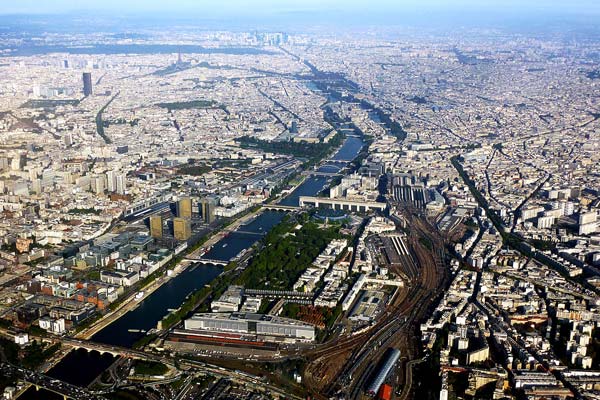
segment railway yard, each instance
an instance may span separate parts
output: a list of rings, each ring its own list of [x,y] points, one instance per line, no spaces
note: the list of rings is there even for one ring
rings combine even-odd
[[[345,398],[360,398],[365,395],[365,389],[377,365],[386,351],[390,347],[400,350],[401,356],[399,366],[391,379],[399,389],[400,398],[409,398],[412,388],[412,371],[407,371],[406,365],[418,359],[421,348],[418,331],[418,324],[425,318],[430,307],[445,284],[447,279],[445,264],[444,241],[433,226],[410,210],[407,216],[411,232],[407,240],[408,253],[399,254],[399,262],[391,264],[390,271],[407,279],[405,285],[397,288],[384,313],[369,327],[353,334],[339,334],[323,344],[305,353],[308,362],[304,374],[306,387],[314,394],[315,398],[327,398],[335,395]],[[426,247],[432,246],[433,251]]]

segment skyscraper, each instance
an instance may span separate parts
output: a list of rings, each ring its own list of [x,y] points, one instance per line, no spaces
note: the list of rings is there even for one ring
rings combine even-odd
[[[85,97],[86,97],[90,96],[93,92],[92,83],[92,74],[88,72],[84,72],[83,75],[83,92]]]
[[[191,236],[191,223],[189,219],[181,218],[173,218],[173,232],[175,239],[180,240],[188,240]]]
[[[192,203],[190,198],[182,198],[177,202],[176,209],[177,217],[184,218],[191,218],[192,216]]]
[[[200,204],[201,208],[201,215],[204,222],[208,224],[214,222],[215,218],[215,209],[214,205],[211,200],[207,199],[203,199]]]
[[[158,215],[154,215],[150,217],[150,233],[153,238],[162,238],[163,234],[163,221],[162,216]]]

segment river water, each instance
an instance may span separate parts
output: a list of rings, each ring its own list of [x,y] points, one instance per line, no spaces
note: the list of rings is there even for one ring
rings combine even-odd
[[[164,284],[140,303],[138,307],[124,315],[94,335],[91,340],[98,342],[127,347],[131,347],[135,342],[143,337],[146,331],[156,327],[158,322],[173,309],[177,309],[183,302],[188,295],[208,284],[222,272],[222,267],[210,265],[196,265],[190,267]]]

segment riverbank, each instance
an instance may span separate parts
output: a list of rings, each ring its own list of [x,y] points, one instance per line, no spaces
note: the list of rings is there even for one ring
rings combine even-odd
[[[96,334],[129,312],[137,308],[140,304],[164,285],[184,271],[193,263],[189,258],[199,258],[200,254],[223,238],[226,233],[236,229],[244,223],[256,217],[262,210],[261,208],[241,216],[223,229],[215,232],[200,246],[184,255],[178,263],[173,266],[174,274],[173,276],[162,275],[157,278],[122,300],[117,308],[108,312],[100,319],[84,330],[76,334],[74,337],[80,339],[89,340]],[[140,292],[144,292],[141,298],[135,298]]]

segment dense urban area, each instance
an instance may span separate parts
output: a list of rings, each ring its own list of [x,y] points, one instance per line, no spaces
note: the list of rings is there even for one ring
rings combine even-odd
[[[4,399],[468,399],[600,399],[600,46],[595,40],[511,34],[490,30],[473,35],[436,35],[415,30],[340,34],[269,31],[213,31],[189,29],[176,32],[19,34],[0,29],[0,392]]]

